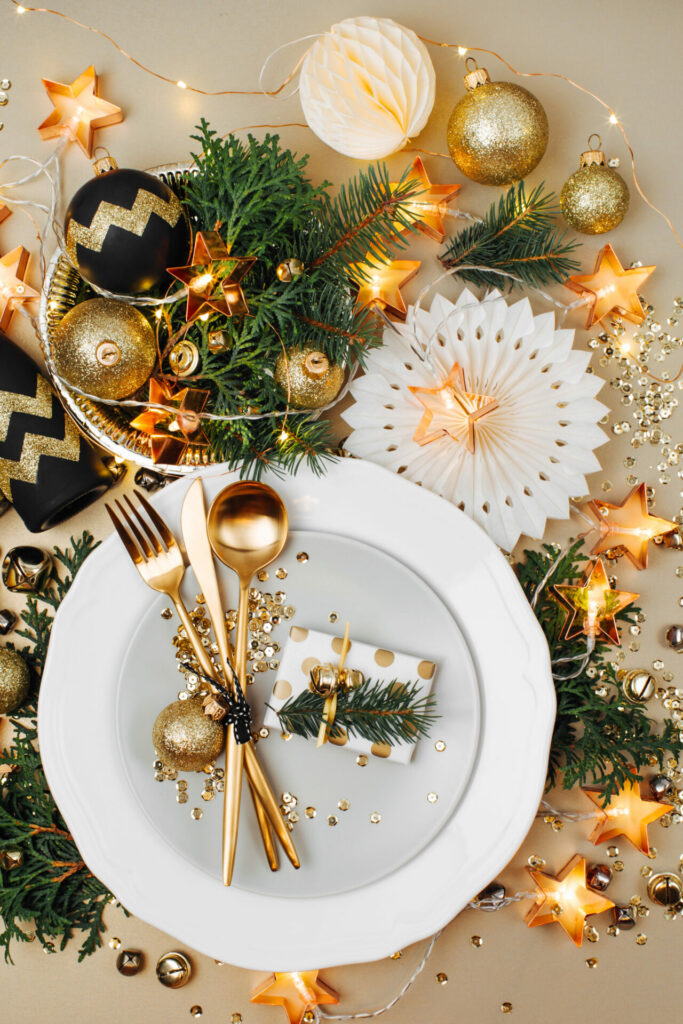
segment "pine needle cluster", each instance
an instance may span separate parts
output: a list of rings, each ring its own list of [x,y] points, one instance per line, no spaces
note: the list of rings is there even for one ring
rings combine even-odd
[[[630,703],[622,696],[617,663],[613,661],[614,647],[598,640],[589,660],[575,678],[566,678],[579,668],[586,651],[586,637],[579,636],[571,640],[559,639],[567,613],[550,594],[550,587],[556,584],[574,583],[582,574],[585,561],[580,554],[583,542],[579,539],[559,559],[539,596],[534,610],[548,641],[552,661],[568,658],[573,660],[560,663],[555,678],[557,713],[551,745],[547,782],[548,790],[559,783],[567,790],[577,785],[595,784],[603,787],[605,803],[625,782],[641,780],[640,769],[646,765],[663,767],[667,752],[677,758],[683,750],[683,745],[673,720],[666,718],[661,728],[648,716],[644,706]],[[558,557],[558,548],[544,544],[542,551],[524,551],[525,560],[517,566],[518,578],[528,599],[532,600],[538,587]],[[624,629],[637,622],[638,608],[631,606],[615,616]]]
[[[545,191],[543,182],[527,196],[524,181],[506,191],[497,203],[493,203],[482,221],[471,225],[450,239],[440,258],[445,267],[454,269],[461,278],[476,285],[494,287],[507,291],[519,283],[529,287],[539,287],[555,282],[563,283],[569,275],[579,270],[579,263],[570,256],[580,243],[566,239],[566,232],[556,226],[555,217],[559,212],[555,195]],[[486,269],[459,269],[475,265]]]
[[[105,886],[89,872],[48,789],[37,746],[36,709],[37,687],[45,661],[54,611],[63,599],[83,561],[97,545],[89,532],[77,540],[71,539],[72,548],[54,550],[54,557],[60,568],[39,597],[30,596],[21,617],[25,626],[17,634],[29,642],[21,652],[31,669],[34,686],[26,703],[12,720],[15,732],[11,746],[0,754],[0,850],[17,850],[23,855],[20,865],[8,871],[0,871],[0,916],[3,928],[0,938],[6,961],[11,962],[11,943],[32,941],[34,935],[48,953],[64,948],[75,932],[81,933],[80,960],[93,952],[102,944],[104,908],[113,897]]]

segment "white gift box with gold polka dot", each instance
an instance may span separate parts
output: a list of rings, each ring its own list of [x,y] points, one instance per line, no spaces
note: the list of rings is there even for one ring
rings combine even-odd
[[[338,665],[344,637],[294,625],[291,629],[265,715],[264,724],[271,728],[281,728],[277,713],[287,700],[298,695],[309,686],[311,670],[317,665],[328,663]],[[368,680],[408,684],[418,683],[420,697],[431,693],[437,671],[436,663],[421,657],[377,647],[351,639],[345,663],[346,668],[360,670]],[[356,735],[348,736],[344,733],[341,737],[328,740],[334,745],[347,747],[356,753],[385,759],[402,764],[410,763],[416,744],[401,741],[393,745],[372,743]]]

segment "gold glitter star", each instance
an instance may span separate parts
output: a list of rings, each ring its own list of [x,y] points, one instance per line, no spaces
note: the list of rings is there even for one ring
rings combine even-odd
[[[288,1016],[289,1024],[301,1024],[306,1019],[306,1014],[318,1005],[337,1004],[339,1000],[336,993],[323,982],[318,980],[319,970],[299,972],[276,972],[254,990],[251,996],[251,1002],[283,1006]]]
[[[620,640],[615,617],[617,613],[635,601],[639,595],[635,593],[617,591],[610,587],[602,560],[598,558],[586,566],[583,577],[579,584],[569,585],[556,585],[551,588],[551,593],[560,604],[568,610],[569,614],[562,628],[561,639],[569,640],[581,634],[591,637],[595,637],[619,646]]]
[[[458,184],[434,185],[430,180],[419,155],[414,161],[402,184],[411,183],[418,194],[401,202],[401,209],[421,232],[440,243],[444,240],[446,232],[442,218],[445,206],[458,194],[462,186]],[[411,228],[401,226],[398,222],[394,225],[398,233],[407,234]],[[392,182],[389,187],[394,192],[399,182]]]
[[[18,305],[27,301],[39,298],[39,293],[25,283],[30,253],[24,247],[19,246],[0,258],[0,330],[5,331],[8,327],[13,314]]]
[[[640,288],[657,267],[652,266],[624,269],[611,245],[607,244],[598,254],[593,274],[572,276],[565,282],[565,286],[581,295],[591,298],[588,309],[587,329],[613,312],[639,325],[645,317],[645,311],[637,293]]]
[[[249,311],[241,286],[241,281],[255,263],[257,258],[239,258],[230,256],[230,251],[217,231],[197,232],[191,263],[182,267],[168,268],[168,272],[187,286],[188,291],[186,317],[188,323],[200,314],[213,310],[226,316],[239,315],[248,315]]]
[[[628,781],[604,806],[600,800],[601,790],[591,787],[581,789],[592,800],[598,811],[599,820],[590,838],[595,845],[606,842],[622,834],[639,850],[647,854],[650,848],[646,826],[673,809],[671,805],[654,801],[641,799],[639,783]]]
[[[473,453],[475,446],[475,424],[483,417],[498,407],[498,401],[488,396],[470,393],[466,389],[463,370],[456,361],[443,383],[433,388],[408,387],[426,410],[412,439],[421,445],[425,445],[438,438],[447,435]]]
[[[550,923],[559,923],[577,946],[582,945],[585,918],[591,914],[601,913],[612,908],[615,903],[600,894],[588,888],[586,882],[586,860],[577,853],[565,866],[556,877],[532,868],[526,868],[539,891],[539,898],[527,914],[526,921],[529,927],[533,927]]]
[[[38,128],[41,138],[47,140],[71,133],[86,156],[92,157],[95,130],[124,121],[121,109],[98,96],[98,79],[94,66],[90,65],[72,84],[65,84],[46,79],[42,81],[54,109]]]
[[[400,289],[416,275],[421,265],[421,261],[403,261],[397,260],[385,265],[367,263],[349,265],[349,276],[359,287],[356,303],[356,312],[360,312],[367,307],[375,305],[381,307],[384,312],[401,320],[405,320],[407,311]],[[362,272],[369,276],[369,280],[363,279]]]
[[[676,523],[651,515],[648,510],[646,484],[634,486],[620,506],[595,499],[580,506],[581,510],[593,519],[601,535],[592,550],[592,555],[621,549],[638,569],[647,568],[648,541],[677,530]]]

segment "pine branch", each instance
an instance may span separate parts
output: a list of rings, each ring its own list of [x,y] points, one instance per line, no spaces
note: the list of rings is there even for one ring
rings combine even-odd
[[[371,742],[392,745],[400,741],[411,743],[428,734],[432,725],[439,716],[435,713],[436,701],[433,694],[424,695],[418,683],[401,684],[367,680],[353,692],[339,692],[335,719],[330,731],[331,738],[346,734],[358,736]],[[284,731],[308,738],[317,736],[322,719],[325,699],[307,689],[286,702],[276,713]]]
[[[571,679],[556,679],[557,713],[551,746],[547,782],[547,789],[561,782],[566,790],[576,785],[594,784],[606,787],[603,798],[605,802],[626,782],[640,780],[639,769],[645,765],[663,765],[668,751],[677,758],[683,749],[674,721],[666,718],[661,731],[642,706],[630,704],[623,699],[617,673],[617,664],[611,660],[614,648],[599,639],[589,661],[579,675]],[[563,663],[564,675],[570,675],[572,666],[578,667],[586,651],[586,639],[580,636],[568,641],[559,638],[567,614],[549,594],[553,584],[572,583],[582,575],[581,541],[575,542],[558,562],[538,597],[535,612],[548,641],[552,660],[572,657],[573,662]],[[557,549],[545,544],[542,551],[524,551],[525,561],[517,566],[517,573],[526,596],[532,600],[539,585],[557,557]],[[638,621],[639,609],[631,606],[615,616],[623,628]]]
[[[520,283],[503,275],[512,274],[528,287],[535,287],[563,281],[580,266],[570,255],[581,243],[566,240],[567,231],[556,228],[554,217],[559,212],[554,193],[545,193],[543,183],[535,188],[527,198],[523,181],[509,189],[497,204],[493,204],[482,222],[471,225],[450,240],[440,259],[445,267],[454,268],[462,278],[475,284],[508,290]],[[458,266],[476,265],[486,269],[457,271]]]

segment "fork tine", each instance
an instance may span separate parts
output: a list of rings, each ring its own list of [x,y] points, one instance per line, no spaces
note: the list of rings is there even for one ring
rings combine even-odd
[[[105,503],[105,507],[108,513],[116,531],[130,557],[136,565],[143,561],[142,556],[122,524],[108,503]]]
[[[162,539],[169,549],[177,544],[176,540],[165,522],[151,503],[145,497],[145,496],[135,488],[134,493],[140,502],[160,534]]]
[[[118,499],[115,499],[116,506],[123,517],[134,536],[141,549],[144,560],[148,560],[154,557],[152,549],[147,541],[140,532],[125,508]]]
[[[163,549],[159,540],[150,527],[144,516],[136,506],[132,502],[127,493],[124,498],[134,516],[145,533],[157,555],[161,554]]]

